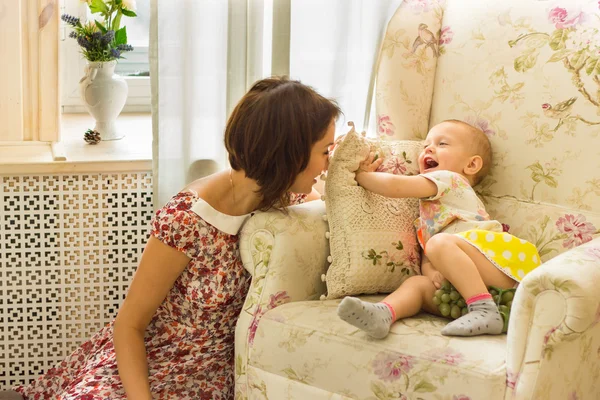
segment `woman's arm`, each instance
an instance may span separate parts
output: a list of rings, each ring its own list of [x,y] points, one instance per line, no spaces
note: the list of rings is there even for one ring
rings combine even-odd
[[[164,300],[169,291],[190,260],[187,255],[163,243],[152,235],[145,248],[127,295],[118,313],[114,326],[114,344],[119,374],[126,392],[128,399],[152,399],[148,378],[147,356],[144,341],[145,330],[159,306]]]

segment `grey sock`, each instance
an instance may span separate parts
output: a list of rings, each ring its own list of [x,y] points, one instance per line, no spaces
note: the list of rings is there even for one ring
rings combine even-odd
[[[386,337],[389,332],[392,322],[392,313],[386,305],[381,303],[369,303],[353,297],[345,297],[338,307],[337,312],[338,316],[343,320],[364,331],[369,335],[375,338],[380,339]]]
[[[486,334],[501,334],[503,326],[503,320],[495,303],[490,298],[476,301],[468,306],[469,312],[463,316],[446,325],[441,332],[444,336],[474,336]]]

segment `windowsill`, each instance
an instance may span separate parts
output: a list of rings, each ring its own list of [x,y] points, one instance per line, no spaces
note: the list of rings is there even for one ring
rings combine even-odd
[[[26,143],[22,145],[3,145],[0,141],[0,173],[5,174],[13,173],[18,174],[29,173],[58,172],[148,171],[152,170],[152,126],[151,113],[141,113],[121,114],[117,120],[117,128],[125,134],[125,138],[114,141],[102,141],[95,145],[87,144],[83,139],[84,132],[94,126],[94,120],[88,113],[83,114],[63,114],[61,118],[61,140],[59,147],[64,153],[66,161],[55,161],[52,148],[48,143]]]

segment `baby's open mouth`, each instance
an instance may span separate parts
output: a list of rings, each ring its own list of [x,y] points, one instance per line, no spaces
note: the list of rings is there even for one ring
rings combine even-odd
[[[426,170],[427,169],[434,168],[438,166],[438,162],[430,158],[428,158],[424,160],[424,165]]]

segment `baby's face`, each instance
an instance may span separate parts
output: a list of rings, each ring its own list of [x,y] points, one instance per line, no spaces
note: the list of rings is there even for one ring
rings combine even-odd
[[[429,132],[424,142],[424,148],[420,155],[418,160],[420,173],[425,173],[440,170],[446,170],[462,174],[464,174],[464,170],[471,158],[469,142],[469,132],[465,129],[456,124],[446,122],[434,126]]]

